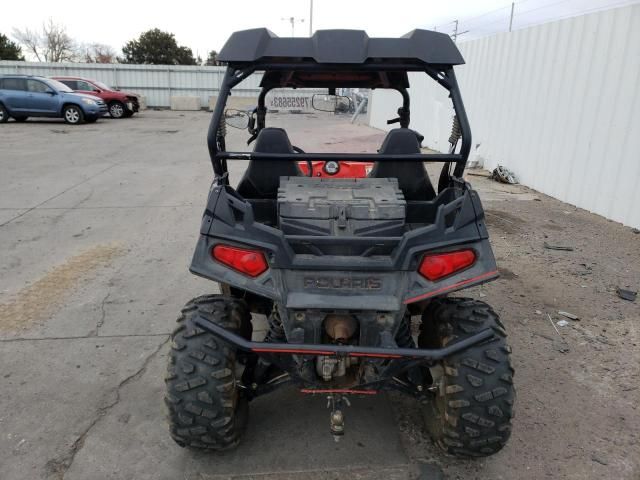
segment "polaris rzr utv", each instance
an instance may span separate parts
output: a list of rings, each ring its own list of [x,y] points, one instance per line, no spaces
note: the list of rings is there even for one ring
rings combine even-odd
[[[465,63],[448,35],[418,29],[398,39],[369,38],[363,30],[320,30],[310,38],[279,38],[264,28],[233,33],[217,58],[227,66],[208,132],[208,144],[214,175],[190,271],[220,284],[222,294],[199,296],[186,304],[174,333],[166,383],[171,435],[180,446],[219,450],[237,446],[247,422],[249,401],[287,384],[302,394],[327,396],[330,409],[330,432],[338,439],[345,431],[344,411],[350,402],[357,407],[357,397],[395,389],[418,400],[434,441],[447,452],[463,456],[487,456],[500,450],[509,439],[515,395],[505,329],[491,306],[473,299],[446,295],[499,277],[478,195],[462,177],[471,144],[471,135],[453,67]],[[312,88],[333,95],[336,88],[395,89],[403,98],[396,118],[389,121],[400,126],[389,131],[376,154],[306,153],[291,144],[286,130],[267,126],[266,94],[276,88]],[[455,112],[449,153],[421,153],[421,134],[410,129],[409,72],[422,72],[448,91]],[[228,151],[225,146],[225,107],[233,88],[255,72],[262,73],[259,101],[248,122],[251,153]],[[364,178],[323,178],[303,174],[299,164],[318,162],[373,162],[373,167]],[[236,188],[231,187],[227,162],[248,159],[248,165]],[[264,338],[252,338],[252,314],[267,314],[269,329]],[[426,172],[425,162],[443,162],[436,192]]]

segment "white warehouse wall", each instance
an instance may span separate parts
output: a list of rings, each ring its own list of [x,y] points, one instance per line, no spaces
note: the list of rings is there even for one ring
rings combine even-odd
[[[472,154],[480,158],[488,170],[502,164],[515,172],[521,183],[561,200],[630,226],[640,227],[640,72],[640,4],[554,22],[458,44],[467,64],[455,68],[473,133]],[[453,111],[443,89],[422,74],[410,74],[412,126],[426,136],[424,145],[442,151],[446,150]],[[375,90],[371,98],[370,125],[386,130],[398,125],[386,126],[386,120],[395,117],[395,111],[400,104],[400,96],[395,92]]]

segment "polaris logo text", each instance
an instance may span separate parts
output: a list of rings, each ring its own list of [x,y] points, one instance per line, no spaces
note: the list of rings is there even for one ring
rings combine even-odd
[[[349,290],[380,290],[382,287],[382,280],[374,277],[361,278],[339,277],[304,277],[304,289],[326,289]]]

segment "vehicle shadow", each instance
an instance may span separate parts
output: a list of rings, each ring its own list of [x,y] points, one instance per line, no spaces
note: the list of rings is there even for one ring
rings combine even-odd
[[[219,453],[193,452],[189,451],[185,476],[190,478],[209,473],[224,474],[245,474],[312,471],[323,471],[341,469],[398,467],[407,463],[407,458],[401,444],[389,401],[385,393],[371,398],[351,397],[352,406],[345,409],[345,434],[337,444],[329,430],[329,412],[325,395],[303,395],[291,386],[251,402],[250,418],[247,430],[239,447],[232,451]]]

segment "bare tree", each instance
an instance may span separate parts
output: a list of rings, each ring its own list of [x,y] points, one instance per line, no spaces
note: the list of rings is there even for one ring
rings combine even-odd
[[[48,24],[43,25],[43,37],[45,41],[45,58],[50,62],[70,61],[74,59],[75,53],[74,46],[74,42],[66,32],[66,28],[62,25],[57,25],[50,19]]]
[[[27,28],[20,30],[14,27],[13,32],[13,36],[17,42],[21,44],[28,52],[33,54],[38,61],[43,61],[40,52],[41,39],[39,33],[38,33]]]
[[[116,53],[114,49],[108,45],[97,43],[82,46],[82,59],[87,63],[116,63]]]
[[[40,32],[26,28],[22,30],[18,29],[13,29],[13,35],[16,40],[25,47],[26,50],[34,55],[38,61],[56,62],[69,61],[73,61],[76,57],[75,43],[72,38],[68,35],[64,26],[55,23],[50,19],[44,23]]]

